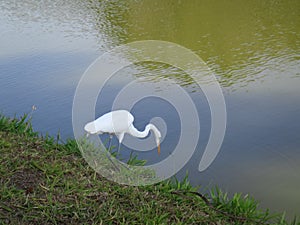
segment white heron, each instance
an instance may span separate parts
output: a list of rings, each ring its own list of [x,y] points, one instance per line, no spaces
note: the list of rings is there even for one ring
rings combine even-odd
[[[155,138],[155,142],[156,140],[158,154],[160,154],[160,142],[161,134],[157,127],[150,123],[146,126],[144,131],[139,131],[133,126],[134,117],[131,113],[126,110],[117,110],[105,114],[93,121],[86,124],[84,128],[87,133],[87,137],[90,134],[102,134],[106,133],[110,135],[110,140],[112,137],[112,135],[116,135],[119,141],[119,148],[121,144],[126,133],[132,136],[140,138],[146,138],[150,131],[153,131]]]

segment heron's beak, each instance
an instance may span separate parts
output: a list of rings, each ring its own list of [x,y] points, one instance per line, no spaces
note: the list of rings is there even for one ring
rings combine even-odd
[[[159,143],[157,147],[158,155],[160,155],[160,145]]]

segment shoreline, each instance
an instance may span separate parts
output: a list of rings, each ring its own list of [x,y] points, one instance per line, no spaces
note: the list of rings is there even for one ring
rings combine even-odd
[[[27,114],[20,118],[9,118],[0,114],[0,169],[1,173],[0,184],[0,224],[118,224],[283,224],[300,224],[295,220],[289,223],[283,215],[273,215],[266,211],[258,210],[258,204],[253,198],[236,193],[231,199],[218,188],[210,191],[210,196],[199,193],[197,188],[190,185],[187,176],[183,181],[169,180],[146,186],[135,186],[121,185],[108,180],[92,170],[82,157],[75,140],[69,139],[63,143],[59,140],[49,136],[42,137],[39,133],[34,131]]]

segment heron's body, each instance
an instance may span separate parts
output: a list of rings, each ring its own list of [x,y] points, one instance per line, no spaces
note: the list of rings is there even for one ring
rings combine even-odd
[[[158,148],[158,153],[160,153],[160,141],[161,135],[159,130],[152,124],[148,124],[145,129],[145,130],[141,132],[136,129],[133,124],[134,119],[133,115],[129,112],[125,110],[117,110],[105,114],[93,121],[86,124],[84,128],[88,134],[99,134],[106,133],[117,136],[119,140],[120,145],[124,137],[125,133],[127,133],[135,137],[142,138],[146,137],[151,129],[154,133],[155,137]]]

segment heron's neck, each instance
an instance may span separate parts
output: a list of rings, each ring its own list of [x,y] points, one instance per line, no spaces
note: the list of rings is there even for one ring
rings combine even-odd
[[[149,124],[146,126],[144,131],[138,131],[133,125],[133,123],[129,128],[129,133],[133,136],[140,138],[142,138],[146,137],[149,133],[150,129],[151,130],[154,132],[155,136],[160,136],[160,132],[158,130],[153,124]]]

